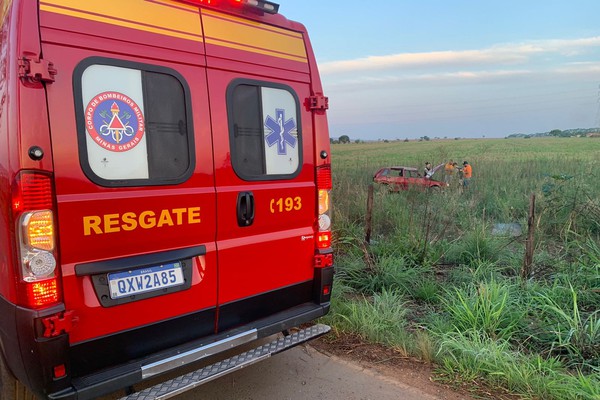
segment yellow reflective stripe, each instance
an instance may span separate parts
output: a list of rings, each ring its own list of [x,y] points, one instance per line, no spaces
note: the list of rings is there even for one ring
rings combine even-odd
[[[61,0],[42,0],[39,7],[44,11],[139,30],[200,42],[203,41],[202,28],[197,7],[187,5],[183,3],[166,0],[105,0],[101,1]],[[202,9],[206,43],[300,62],[307,63],[307,56],[302,33],[288,30],[210,10]]]
[[[204,30],[206,43],[262,54],[307,63],[307,56],[302,33],[287,30],[260,23],[215,12],[211,10],[203,10],[203,16]]]
[[[192,7],[186,7],[182,4],[172,5],[173,3],[163,1],[135,0],[120,1],[122,0],[85,1],[77,0],[41,0],[40,5],[40,10],[98,22],[155,33],[168,36],[202,42],[202,31],[199,16],[196,9]]]
[[[4,20],[7,14],[8,9],[10,6],[12,2],[12,0],[4,0],[0,6],[0,23],[4,23]]]

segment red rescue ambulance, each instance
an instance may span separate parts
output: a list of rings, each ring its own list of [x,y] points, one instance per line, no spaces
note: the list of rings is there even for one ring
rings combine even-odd
[[[4,0],[0,1],[1,36],[0,71],[0,398],[92,399],[125,388],[131,398],[165,398],[324,333],[330,328],[321,324],[288,331],[328,313],[333,274],[330,217],[331,172],[326,114],[327,104],[305,27],[278,14],[279,5],[261,0]],[[186,376],[131,395],[133,385],[185,366]],[[268,337],[275,341],[222,361],[215,359],[223,352]]]

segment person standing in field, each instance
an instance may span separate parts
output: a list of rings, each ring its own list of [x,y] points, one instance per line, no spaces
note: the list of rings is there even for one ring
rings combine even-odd
[[[444,181],[448,187],[452,183],[454,176],[456,163],[453,162],[453,160],[450,160],[445,164],[444,169],[444,173],[445,173],[444,177]]]
[[[466,161],[464,161],[462,170],[463,174],[463,186],[466,190],[470,184],[470,183],[472,176],[472,168],[470,164]]]
[[[424,173],[424,177],[427,178],[431,178],[432,174],[433,176],[434,171],[433,171],[431,163],[427,162],[425,164]]]

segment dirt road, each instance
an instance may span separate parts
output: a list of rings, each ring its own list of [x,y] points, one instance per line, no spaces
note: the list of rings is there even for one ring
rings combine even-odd
[[[175,400],[266,400],[270,399],[305,400],[313,399],[326,400],[366,400],[370,399],[385,400],[431,400],[438,399],[451,400],[468,399],[465,395],[455,393],[441,386],[429,381],[425,371],[410,370],[397,374],[392,370],[366,367],[356,362],[324,354],[307,345],[297,347],[204,385],[178,396]],[[115,399],[119,396],[111,396],[104,399]]]

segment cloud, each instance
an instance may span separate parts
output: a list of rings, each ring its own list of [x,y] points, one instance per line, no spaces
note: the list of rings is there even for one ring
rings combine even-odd
[[[438,67],[452,65],[457,66],[461,65],[484,64],[514,64],[525,60],[523,55],[506,53],[502,51],[482,50],[471,50],[467,51],[446,51],[423,53],[410,53],[382,56],[371,56],[354,60],[328,62],[320,65],[320,70],[323,75],[354,72],[380,70],[402,68],[421,68],[430,66],[434,66]]]
[[[326,91],[330,99],[330,127],[363,138],[391,137],[430,134],[459,135],[525,132],[593,125],[598,111],[597,97],[598,79],[600,75],[600,36],[573,39],[558,39],[499,44],[481,49],[454,50],[374,56],[318,64]]]
[[[430,73],[420,73],[393,75],[391,74],[374,76],[368,75],[359,75],[343,79],[327,80],[327,88],[332,89],[339,88],[349,90],[354,90],[361,89],[365,87],[384,86],[392,86],[396,84],[446,84],[457,85],[475,83],[496,82],[510,80],[520,79],[529,77],[536,72],[526,69],[520,69],[518,70],[493,70],[471,71],[461,71]],[[592,66],[586,66],[584,70],[594,70]],[[600,62],[595,66],[600,68]],[[573,67],[570,71],[576,71]]]
[[[412,86],[431,85],[437,85],[462,86],[482,84],[516,84],[553,81],[557,79],[562,82],[566,80],[589,81],[595,81],[600,74],[600,61],[594,62],[578,62],[544,66],[534,68],[512,69],[505,69],[470,71],[463,70],[431,72],[415,71],[408,73],[402,71],[397,74],[390,73],[373,75],[361,74],[350,76],[324,77],[324,83],[327,89],[339,92],[354,92],[368,89],[387,88],[391,90],[398,88],[405,89]]]
[[[320,64],[319,69],[323,75],[328,75],[344,73],[389,70],[401,68],[408,69],[455,67],[470,67],[490,65],[514,65],[523,64],[530,61],[532,57],[544,54],[556,54],[564,56],[574,56],[582,53],[591,48],[600,47],[600,37],[590,37],[588,38],[548,40],[496,45],[485,49],[455,51],[451,50],[422,53],[406,53],[378,56],[371,56],[350,60],[333,61]]]

